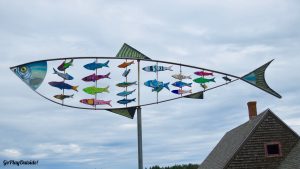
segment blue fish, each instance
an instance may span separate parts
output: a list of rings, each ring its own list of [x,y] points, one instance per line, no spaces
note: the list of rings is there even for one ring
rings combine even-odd
[[[52,81],[53,82],[49,82],[48,84],[54,87],[56,87],[62,90],[65,89],[70,89],[74,90],[78,92],[77,88],[79,87],[77,86],[72,86],[68,84],[63,82],[62,80],[62,82],[58,82]]]
[[[148,66],[143,68],[144,71],[151,72],[155,72],[168,70],[173,71],[172,69],[172,65],[168,67],[154,65],[152,66]]]
[[[62,78],[66,80],[71,80],[74,78],[72,76],[67,73],[61,73],[57,71],[53,68],[54,72],[53,74],[56,74]]]
[[[108,65],[109,61],[109,59],[107,62],[103,63],[96,63],[96,61],[93,62],[88,64],[84,65],[85,68],[89,70],[95,70],[99,68],[106,67],[110,67]]]
[[[127,77],[127,76],[129,73],[131,69],[127,69],[129,70],[125,70],[122,75],[123,77]]]
[[[172,84],[173,86],[181,88],[186,86],[191,87],[192,83],[187,83],[180,81],[176,81],[178,82],[175,82]]]
[[[123,96],[124,97],[129,95],[133,93],[133,91],[134,93],[136,89],[135,89],[131,91],[124,91],[117,94],[119,96]]]
[[[124,104],[124,105],[134,101],[136,100],[136,98],[132,99],[125,99],[125,98],[121,100],[116,101],[118,102],[116,103],[123,104]]]
[[[148,87],[152,87],[153,88],[152,91],[156,91],[158,92],[162,90],[164,88],[168,89],[169,90],[170,90],[168,86],[169,85],[169,81],[168,83],[164,83],[156,80],[156,79],[152,80],[149,80],[144,83],[144,85]]]

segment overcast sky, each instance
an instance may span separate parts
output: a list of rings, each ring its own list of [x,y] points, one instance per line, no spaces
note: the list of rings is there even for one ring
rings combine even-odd
[[[145,167],[156,165],[164,166],[187,163],[201,163],[225,133],[248,120],[246,102],[256,99],[259,113],[269,108],[299,134],[300,132],[300,91],[299,87],[300,81],[299,71],[300,61],[300,0],[254,0],[250,1],[232,0],[197,0],[147,1],[46,0],[34,1],[0,0],[0,74],[2,79],[0,85],[0,168],[4,168],[2,160],[39,160],[39,165],[34,167],[16,167],[14,168],[67,169],[132,169],[137,168],[136,118],[132,120],[104,111],[87,111],[61,107],[42,98],[36,94],[9,70],[9,67],[31,61],[61,57],[84,56],[115,56],[122,44],[127,43],[153,59],[171,61],[205,67],[241,76],[271,60],[276,59],[266,71],[266,80],[270,86],[284,97],[279,99],[241,81],[207,92],[204,100],[177,100],[143,108],[143,141]]]

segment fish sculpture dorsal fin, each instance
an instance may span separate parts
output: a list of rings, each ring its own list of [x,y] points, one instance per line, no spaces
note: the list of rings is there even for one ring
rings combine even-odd
[[[118,58],[127,58],[140,59],[151,60],[151,58],[150,58],[134,48],[129,45],[125,43],[124,43],[120,50],[119,51],[116,56]]]

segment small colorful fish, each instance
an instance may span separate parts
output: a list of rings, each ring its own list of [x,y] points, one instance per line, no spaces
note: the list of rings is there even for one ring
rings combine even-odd
[[[104,104],[111,106],[112,108],[111,101],[112,100],[107,101],[103,100],[89,99],[83,99],[81,100],[80,101],[80,102],[85,104],[93,106],[98,105],[106,105]]]
[[[58,95],[52,96],[57,99],[64,100],[66,98],[73,98],[74,94],[72,95],[67,95],[62,94]]]
[[[231,79],[226,76],[225,76],[223,77],[222,77],[225,81],[229,82],[233,81]]]
[[[110,87],[108,86],[104,88],[98,88],[94,86],[90,86],[92,87],[87,87],[83,89],[83,91],[89,94],[94,95],[98,93],[106,92],[109,93],[108,88]]]
[[[193,80],[194,82],[202,84],[203,83],[211,82],[215,82],[215,78],[210,79],[206,79],[206,78],[201,77]]]
[[[121,87],[127,87],[133,85],[137,85],[137,81],[133,81],[135,82],[124,82],[116,84],[116,86]]]
[[[191,87],[192,83],[187,83],[180,81],[176,81],[178,82],[175,82],[172,84],[173,86],[181,88],[186,86]]]
[[[110,67],[108,65],[109,61],[109,59],[107,62],[103,63],[96,63],[96,61],[93,62],[88,64],[84,65],[84,69],[85,68],[89,70],[95,70],[99,68],[108,67]]]
[[[117,94],[118,96],[122,96],[125,97],[131,94],[137,90],[135,89],[131,91],[124,91]]]
[[[203,83],[204,84],[200,84],[201,86],[204,90],[208,88],[208,86],[207,85]]]
[[[164,83],[160,81],[158,81],[155,79],[153,80],[149,80],[144,83],[145,86],[153,88],[152,91],[154,91],[158,92],[162,90],[164,88],[168,89],[169,90],[170,90],[168,86],[169,85],[169,81],[168,83]]]
[[[72,86],[68,84],[63,82],[62,80],[62,82],[58,82],[52,81],[53,82],[49,82],[48,84],[54,87],[56,87],[62,90],[65,89],[70,89],[74,90],[78,92],[77,88],[79,87],[77,86]]]
[[[171,92],[175,94],[181,94],[192,93],[192,90],[184,90],[181,89],[177,90],[172,90]]]
[[[64,71],[68,68],[73,65],[72,62],[73,64],[73,59],[71,59],[70,62],[69,62],[64,61],[60,66],[59,65],[57,69],[61,71]]]
[[[122,75],[124,77],[128,77],[126,76],[130,73],[131,69],[127,69],[129,70],[124,70],[124,71]]]
[[[125,99],[125,98],[121,100],[116,101],[118,102],[116,103],[123,104],[124,104],[124,105],[134,101],[136,100],[136,98],[132,99]]]
[[[212,72],[198,71],[193,73],[199,76],[213,76],[213,73]]]
[[[62,78],[66,80],[71,80],[74,78],[72,76],[67,73],[61,73],[57,71],[53,68],[54,72],[53,74],[56,74]]]
[[[172,65],[168,67],[154,65],[152,66],[148,66],[143,68],[144,71],[151,72],[155,72],[168,70],[173,71],[172,69]]]
[[[180,74],[175,74],[173,75],[172,76],[172,77],[179,80],[188,79],[192,79],[191,76],[187,76]]]
[[[87,76],[81,79],[84,81],[88,82],[93,81],[94,82],[100,79],[106,78],[110,79],[109,75],[111,74],[109,73],[108,73],[105,75],[96,75],[94,72],[94,74]]]
[[[121,64],[117,66],[120,68],[125,68],[131,65],[132,64],[134,64],[134,61],[130,61],[132,62],[124,62]]]

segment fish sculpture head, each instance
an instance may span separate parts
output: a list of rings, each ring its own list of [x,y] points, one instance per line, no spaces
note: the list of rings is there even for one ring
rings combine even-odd
[[[16,75],[32,89],[35,90],[41,85],[47,73],[47,62],[45,61],[40,61],[38,62],[33,62],[16,66],[10,68]]]

